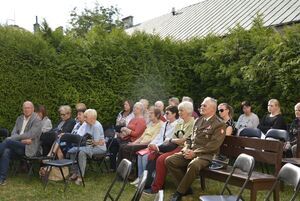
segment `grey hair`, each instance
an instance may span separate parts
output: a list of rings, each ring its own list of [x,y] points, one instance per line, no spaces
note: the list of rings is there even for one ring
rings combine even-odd
[[[158,104],[164,106],[164,103],[163,102],[159,100],[160,101],[156,101],[154,105],[156,106]]]
[[[182,102],[178,105],[178,109],[180,110],[184,110],[190,114],[191,116],[194,110],[193,105],[191,102],[187,101],[184,101]]]
[[[218,104],[216,99],[209,97],[207,97],[203,100],[205,101],[209,101],[211,103],[215,110],[217,110],[217,106]]]
[[[187,96],[183,96],[182,98],[182,102],[187,101],[193,103],[193,99],[191,97]]]
[[[84,113],[85,116],[89,116],[94,118],[97,119],[97,111],[94,109],[87,109]]]
[[[300,109],[300,102],[295,105],[295,109]]]
[[[63,105],[61,106],[60,106],[58,111],[60,112],[64,111],[63,112],[70,114],[72,113],[72,110],[70,106],[68,105]]]
[[[144,113],[144,107],[143,103],[139,102],[136,102],[134,105],[134,107],[138,107],[141,108],[141,112]]]

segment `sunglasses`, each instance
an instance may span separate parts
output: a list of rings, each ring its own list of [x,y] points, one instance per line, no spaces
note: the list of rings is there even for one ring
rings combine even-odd
[[[171,112],[166,112],[166,115],[169,115],[170,113]]]
[[[221,109],[217,111],[221,113],[224,112],[225,109]]]

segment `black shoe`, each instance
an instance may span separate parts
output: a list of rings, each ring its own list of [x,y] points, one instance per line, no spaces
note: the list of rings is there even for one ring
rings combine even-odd
[[[182,195],[182,194],[176,191],[172,196],[173,197],[169,200],[172,201],[181,201]]]
[[[193,193],[193,192],[192,188],[189,188],[184,195],[185,196],[194,194]]]

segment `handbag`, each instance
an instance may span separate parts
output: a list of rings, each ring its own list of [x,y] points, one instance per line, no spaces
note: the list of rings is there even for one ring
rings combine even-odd
[[[178,145],[169,141],[168,141],[166,142],[165,142],[159,146],[158,145],[159,152],[165,153],[168,152],[172,151],[178,147]]]

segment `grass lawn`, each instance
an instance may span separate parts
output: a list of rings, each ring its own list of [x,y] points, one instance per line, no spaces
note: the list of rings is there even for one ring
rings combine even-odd
[[[0,186],[0,201],[102,201],[109,186],[114,177],[114,173],[106,173],[98,174],[88,171],[86,175],[86,187],[78,186],[71,182],[65,193],[63,191],[64,187],[63,182],[50,182],[46,190],[44,190],[41,181],[37,176],[28,178],[26,174],[19,174],[15,176],[9,176],[6,186]],[[218,194],[222,187],[223,183],[218,182],[211,180],[207,180],[207,190],[204,192],[200,190],[199,180],[196,180],[193,184],[194,195],[190,196],[184,197],[183,201],[186,200],[192,201],[193,200],[199,200],[199,195],[208,194]],[[172,179],[168,177],[164,194],[164,200],[168,200],[175,189],[176,189]],[[136,189],[133,186],[128,184],[120,199],[122,201],[130,201]],[[291,187],[285,186],[284,191],[280,193],[281,201],[288,201],[293,192]],[[143,195],[141,200],[146,201],[154,200],[154,196]],[[267,192],[260,192],[257,200],[262,201],[266,193]],[[245,200],[249,200],[249,191],[245,189],[244,196]],[[234,188],[236,193],[237,188]]]

